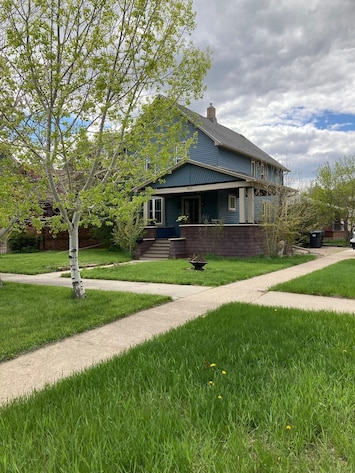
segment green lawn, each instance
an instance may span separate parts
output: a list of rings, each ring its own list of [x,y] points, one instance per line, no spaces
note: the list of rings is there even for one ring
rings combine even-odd
[[[0,272],[22,274],[37,274],[46,273],[69,268],[68,251],[48,251],[44,252],[17,254],[4,254],[0,255]],[[128,261],[130,258],[126,253],[117,251],[118,252],[102,249],[79,250],[79,262],[81,266],[101,264],[101,265]]]
[[[309,274],[272,287],[271,290],[290,292],[295,293],[317,295],[348,298],[355,299],[355,285],[354,281],[355,273],[355,259],[348,259]]]
[[[229,304],[180,328],[146,343],[113,360],[50,387],[25,401],[18,401],[0,411],[0,471],[7,473],[67,472],[74,473],[175,473],[179,472],[218,473],[297,473],[301,472],[348,473],[355,471],[355,399],[354,395],[355,359],[355,318],[351,315],[258,307],[247,304]]]
[[[247,279],[259,275],[264,274],[309,261],[316,257],[308,255],[298,255],[293,257],[280,258],[276,257],[272,258],[257,257],[251,258],[233,258],[209,257],[204,271],[197,271],[192,268],[187,259],[167,260],[148,262],[140,262],[135,264],[123,265],[118,265],[108,268],[98,268],[83,270],[81,273],[83,278],[148,282],[193,285],[216,286],[224,285],[238,280]]]
[[[88,296],[85,300],[75,300],[72,296],[72,290],[68,288],[40,286],[11,283],[4,283],[0,290],[0,361],[12,358],[22,352],[35,349],[43,345],[109,322],[126,316],[138,311],[166,302],[169,298],[156,295],[87,290]]]

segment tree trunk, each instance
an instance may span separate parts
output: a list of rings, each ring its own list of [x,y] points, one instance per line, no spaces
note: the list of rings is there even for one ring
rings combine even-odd
[[[71,227],[68,231],[69,235],[69,258],[71,277],[73,290],[73,294],[75,299],[84,299],[86,296],[84,286],[80,275],[78,254],[79,252],[79,239],[78,235],[79,229],[79,216],[74,216]]]
[[[0,241],[3,240],[8,237],[8,234],[10,234],[14,226],[17,221],[17,218],[13,217],[10,221],[8,226],[0,229]]]

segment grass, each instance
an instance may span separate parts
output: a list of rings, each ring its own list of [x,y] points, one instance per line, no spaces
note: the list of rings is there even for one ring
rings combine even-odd
[[[320,270],[313,272],[309,274],[272,287],[271,290],[305,294],[318,295],[336,297],[341,297],[355,299],[355,286],[354,282],[355,266],[355,261],[352,259],[348,259],[337,263]]]
[[[309,255],[297,255],[292,257],[282,258],[275,257],[271,258],[258,257],[250,258],[225,258],[212,256],[208,257],[208,263],[205,267],[205,271],[195,271],[186,259],[166,260],[125,265],[118,265],[108,268],[95,268],[81,271],[82,278],[134,281],[158,283],[165,283],[191,285],[214,286],[224,285],[238,280],[247,279],[259,275],[264,274],[309,261],[316,257]]]
[[[170,298],[156,295],[89,290],[87,299],[78,301],[73,299],[72,290],[68,288],[39,286],[24,284],[4,283],[0,291],[1,300],[0,311],[0,361],[12,358],[22,352],[35,349],[45,344],[91,328],[105,324],[144,309],[166,302]]]
[[[323,241],[323,246],[327,246],[340,247],[349,248],[349,240],[339,239],[337,240],[324,238]]]
[[[236,472],[240,473],[315,472],[349,473],[355,471],[355,400],[354,396],[355,334],[355,318],[349,315],[337,315],[328,312],[308,313],[298,310],[258,307],[246,304],[229,304],[180,328],[146,343],[115,359],[50,387],[25,401],[17,401],[1,410],[0,427],[0,470],[6,473],[68,472],[143,473],[191,472],[202,473]]]
[[[20,254],[4,254],[0,255],[0,272],[22,274],[28,274],[32,275],[37,274],[47,273],[69,268],[68,251],[47,251],[43,252]],[[79,250],[79,262],[81,266],[98,264],[103,265],[128,261],[130,258],[126,253],[117,251],[117,252],[104,249]]]

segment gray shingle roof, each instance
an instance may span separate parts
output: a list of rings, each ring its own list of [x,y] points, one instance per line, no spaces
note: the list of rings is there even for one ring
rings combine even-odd
[[[264,162],[271,165],[279,168],[285,171],[289,171],[289,170],[242,135],[222,125],[192,111],[183,106],[179,106],[182,111],[192,123],[213,140],[217,146],[221,146],[230,150]]]

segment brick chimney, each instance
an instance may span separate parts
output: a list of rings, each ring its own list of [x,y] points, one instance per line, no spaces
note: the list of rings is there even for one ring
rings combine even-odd
[[[207,109],[207,117],[211,122],[216,123],[217,123],[216,113],[216,109],[214,108],[212,103],[210,103],[210,105]]]

